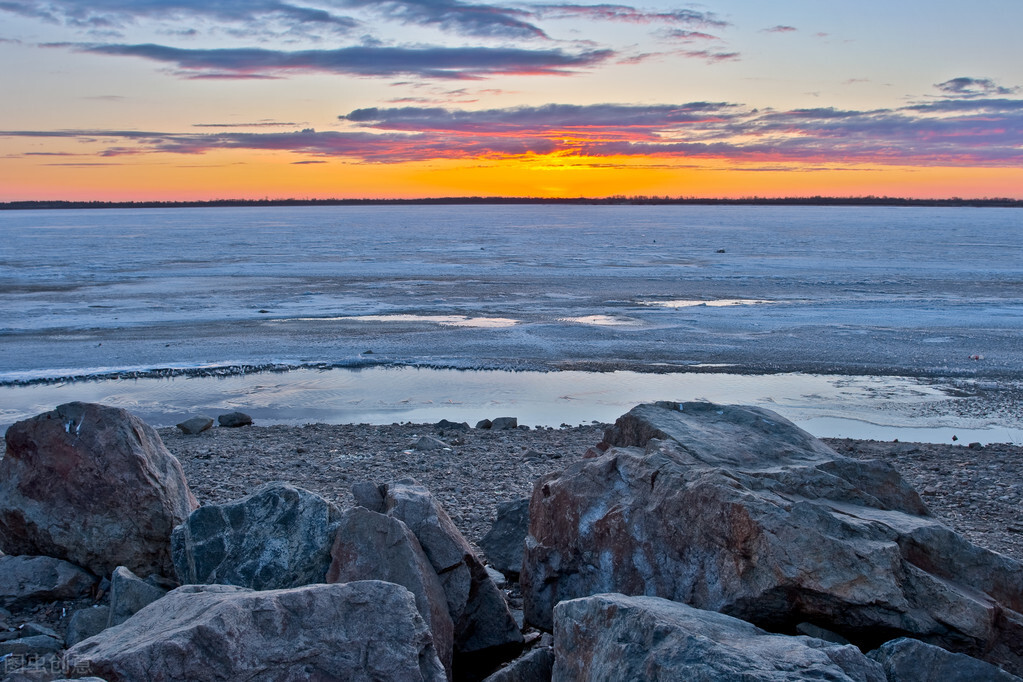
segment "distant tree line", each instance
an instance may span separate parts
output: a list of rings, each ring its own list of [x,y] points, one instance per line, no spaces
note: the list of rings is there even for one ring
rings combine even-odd
[[[869,196],[857,197],[833,197],[821,196],[773,198],[767,197],[717,198],[616,195],[602,198],[482,197],[478,196],[405,199],[222,199],[195,201],[22,201],[0,202],[0,210],[66,209],[235,207],[270,206],[361,206],[384,205],[664,205],[864,206],[981,207],[1023,207],[1023,200],[1006,198],[966,199],[962,198],[926,199]]]

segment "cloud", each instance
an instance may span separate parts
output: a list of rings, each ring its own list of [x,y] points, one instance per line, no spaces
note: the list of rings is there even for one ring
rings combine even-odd
[[[688,58],[701,59],[709,63],[715,63],[729,61],[738,61],[740,58],[740,53],[708,50],[683,50],[676,53]]]
[[[554,161],[586,164],[657,159],[674,164],[712,159],[745,164],[854,165],[1017,167],[1023,164],[1023,99],[991,98],[918,103],[895,109],[851,110],[824,107],[783,111],[762,110],[728,102],[693,102],[679,105],[567,104],[475,110],[415,106],[357,109],[338,117],[350,130],[330,131],[183,133],[86,130],[0,132],[2,136],[66,138],[103,145],[102,157],[159,153],[202,154],[218,150],[268,150],[290,152],[312,159],[341,158],[371,163],[394,163],[443,159],[494,160],[552,155]]]
[[[118,44],[51,44],[50,47],[72,47],[81,52],[120,56],[132,56],[176,65],[181,76],[189,78],[270,78],[302,73],[331,73],[361,76],[395,76],[404,74],[429,78],[460,79],[477,79],[495,75],[544,75],[565,74],[601,63],[614,55],[611,50],[594,50],[577,53],[568,53],[559,49],[538,50],[479,47],[390,47],[360,46],[326,50],[285,51],[256,48],[186,49],[153,44],[128,45]]]
[[[537,22],[545,19],[661,25],[681,31],[675,38],[693,40],[703,36],[696,29],[721,28],[731,25],[711,12],[686,9],[663,11],[647,10],[624,4],[492,4],[457,0],[202,0],[0,0],[0,13],[6,12],[99,35],[120,35],[146,21],[161,23],[163,32],[183,37],[196,36],[202,31],[221,30],[224,34],[238,38],[322,37],[328,35],[352,35],[370,25],[379,30],[384,22],[431,27],[468,36],[516,40],[550,39]]]
[[[499,134],[545,135],[553,131],[600,129],[605,134],[610,131],[631,132],[674,125],[727,120],[739,106],[726,103],[695,102],[682,105],[643,106],[614,104],[585,105],[551,104],[535,107],[522,107],[473,111],[439,108],[369,108],[355,110],[338,118],[363,127],[381,130],[426,132],[449,131],[470,134],[480,133]]]
[[[994,95],[1001,96],[1014,94],[1019,91],[1020,87],[1008,88],[999,86],[990,78],[980,78],[958,77],[935,85],[935,87],[946,95],[960,97],[989,97]]]
[[[798,29],[792,26],[786,25],[775,25],[775,26],[763,29],[759,32],[766,33],[789,33],[798,31]]]
[[[292,122],[259,121],[261,122],[243,123],[198,123],[192,124],[192,127],[203,128],[234,128],[271,127],[294,128],[299,124]]]
[[[675,29],[664,29],[658,32],[658,35],[666,39],[684,42],[707,41],[716,41],[720,39],[716,36],[705,32],[674,28]]]
[[[343,4],[350,8],[367,9],[391,19],[407,24],[434,26],[471,35],[493,37],[516,38],[547,38],[546,34],[539,28],[525,19],[529,14],[522,10],[485,4],[466,3],[455,0],[343,0]]]
[[[221,21],[259,25],[271,20],[281,21],[294,25],[310,25],[346,33],[360,25],[355,19],[335,14],[323,9],[273,0],[102,0],[14,0],[0,3],[0,10],[75,28],[126,28],[140,19],[179,20],[200,17],[210,18]]]
[[[911,111],[937,113],[972,112],[977,114],[992,113],[1010,113],[1023,111],[1023,100],[1002,98],[995,99],[949,99],[908,105],[903,109]]]
[[[553,5],[535,5],[530,8],[538,18],[565,19],[585,19],[595,21],[612,21],[641,24],[661,23],[681,25],[689,27],[725,27],[729,24],[712,13],[686,9],[663,12],[641,10],[631,6],[611,4],[585,5],[568,4],[557,4]]]

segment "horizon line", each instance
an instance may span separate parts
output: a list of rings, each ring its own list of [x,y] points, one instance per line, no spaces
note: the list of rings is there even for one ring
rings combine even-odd
[[[546,197],[466,196],[408,198],[293,198],[178,200],[20,200],[0,202],[0,210],[93,209],[136,208],[177,208],[266,206],[399,205],[561,204],[568,205],[776,205],[843,206],[1002,207],[1023,207],[1023,199],[1000,197],[970,198],[953,197],[943,198],[919,198],[866,195],[862,196],[807,196],[767,197],[755,196],[735,198],[717,197],[682,197],[631,195],[615,195],[607,197]]]

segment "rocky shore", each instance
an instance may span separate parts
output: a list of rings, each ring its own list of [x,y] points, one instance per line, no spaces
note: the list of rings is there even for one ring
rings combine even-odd
[[[505,416],[478,424],[252,426],[242,413],[198,419],[158,432],[125,411],[86,403],[69,403],[10,428],[0,478],[0,660],[4,682],[95,676],[105,679],[402,679],[524,681],[599,679],[821,679],[911,682],[945,678],[1014,681],[1023,670],[1023,527],[1017,511],[1023,501],[1022,448],[1010,445],[954,445],[815,439],[769,409],[663,401],[637,406],[612,424],[530,429]]]
[[[196,435],[185,435],[173,427],[158,430],[166,446],[181,462],[191,489],[202,504],[221,503],[240,497],[264,482],[282,480],[318,493],[344,507],[352,504],[350,485],[361,480],[388,481],[405,476],[415,477],[442,502],[461,532],[475,545],[489,529],[499,503],[528,496],[537,479],[583,457],[587,450],[601,441],[608,424],[542,429],[444,431],[431,424],[347,425],[312,424],[300,427],[254,426],[238,429],[214,428]],[[900,443],[841,439],[823,439],[842,454],[859,459],[878,459],[889,462],[921,493],[926,503],[939,518],[975,543],[1023,562],[1023,446],[998,443],[975,449],[963,444]],[[415,445],[423,435],[439,436],[449,444],[446,449],[418,450]]]

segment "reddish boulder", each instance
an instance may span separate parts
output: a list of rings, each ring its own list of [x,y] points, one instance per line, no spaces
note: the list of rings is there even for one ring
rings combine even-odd
[[[908,636],[999,664],[1016,673],[1023,670],[1023,564],[971,544],[932,517],[913,489],[887,463],[854,461],[838,454],[775,413],[763,409],[700,403],[639,405],[605,435],[614,448],[540,480],[534,488],[521,582],[527,621],[549,630],[554,606],[561,601],[606,592],[657,596],[734,616],[776,632],[794,631],[797,624],[806,621],[835,632],[866,650],[897,636]]]
[[[170,532],[198,506],[188,487],[179,462],[168,452],[154,429],[122,409],[77,402],[59,406],[54,410],[14,424],[6,433],[6,455],[0,462],[0,545],[6,553],[51,556],[69,561],[100,575],[110,573],[121,564],[139,575],[173,575],[170,547]]]

